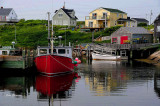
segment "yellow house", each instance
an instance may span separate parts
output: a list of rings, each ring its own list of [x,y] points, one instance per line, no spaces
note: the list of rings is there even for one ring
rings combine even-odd
[[[122,11],[117,9],[107,8],[105,8],[101,7],[97,9],[91,12],[90,12],[89,16],[86,16],[85,19],[85,28],[104,28],[109,27],[116,26],[120,25],[118,26],[131,27],[132,25],[132,20],[129,20],[131,19],[127,17],[127,13],[126,13]]]

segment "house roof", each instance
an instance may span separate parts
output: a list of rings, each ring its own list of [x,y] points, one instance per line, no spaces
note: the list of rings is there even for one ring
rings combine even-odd
[[[126,18],[128,19],[120,18],[116,21],[133,21],[133,20]]]
[[[79,19],[75,16],[76,17],[73,17],[69,14],[75,10],[71,9],[67,9],[61,8],[69,17],[75,19]]]
[[[131,18],[133,19],[140,22],[149,22],[149,21],[143,18]]]
[[[160,20],[160,14],[159,14],[154,21],[154,23],[159,20]]]
[[[146,29],[142,27],[120,27],[125,30],[126,30],[131,33],[134,34],[150,34],[152,33],[148,33],[150,32]]]
[[[111,12],[121,13],[125,13],[126,15],[126,13],[118,9],[107,8],[101,7],[102,8]]]
[[[12,9],[13,8],[0,8],[0,15],[3,16],[8,16]]]

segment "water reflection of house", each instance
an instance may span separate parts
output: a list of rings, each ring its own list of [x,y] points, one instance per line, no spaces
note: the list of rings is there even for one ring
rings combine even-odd
[[[145,69],[145,71],[141,69],[136,68],[136,70],[133,68],[132,68],[128,70],[129,66],[125,67],[129,64],[123,64],[127,62],[122,62],[118,64],[114,64],[114,62],[110,61],[104,62],[106,61],[94,61],[94,64],[92,64],[92,68],[88,73],[84,74],[85,82],[87,86],[89,86],[91,92],[96,96],[108,96],[113,95],[111,96],[119,95],[123,95],[123,93],[127,87],[127,85],[134,85],[132,86],[139,84],[147,83],[147,80],[143,80],[144,77],[145,78],[153,78],[153,71],[152,73],[150,69]],[[141,78],[142,80],[140,80]]]
[[[112,61],[93,61],[92,64],[92,73],[88,74],[85,75],[85,77],[86,85],[90,87],[90,90],[94,92],[94,95],[99,96],[104,96],[108,95],[107,96],[111,95],[111,92],[114,91],[119,91],[119,89],[124,87],[125,86],[125,83],[124,83],[123,84],[124,86],[121,85],[122,83],[120,83],[122,79],[124,81],[122,82],[127,82],[125,80],[129,79],[127,78],[129,77],[125,74],[125,70],[121,70],[122,72],[121,74],[117,73],[118,68],[120,64],[120,62]],[[124,75],[121,75],[122,74]]]

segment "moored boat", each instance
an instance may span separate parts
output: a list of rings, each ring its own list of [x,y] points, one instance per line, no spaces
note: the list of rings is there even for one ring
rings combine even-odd
[[[39,72],[49,75],[61,74],[73,71],[75,63],[76,64],[78,63],[76,62],[72,61],[72,48],[69,42],[69,46],[62,46],[60,43],[60,46],[55,47],[53,44],[53,43],[56,38],[53,37],[53,26],[52,24],[52,29],[51,38],[50,35],[50,14],[48,11],[48,36],[49,42],[47,47],[42,47],[38,46],[37,48],[38,52],[37,56],[34,61],[36,65],[38,72]],[[62,36],[58,36],[61,38],[62,38]]]
[[[94,53],[93,51],[92,55],[92,59],[95,60],[120,60],[121,56],[111,55],[113,54],[108,54]]]
[[[72,48],[70,46],[66,46],[64,47],[54,47],[53,54],[50,53],[51,50],[50,47],[39,47],[37,48],[38,52],[38,56],[34,60],[38,71],[42,73],[50,75],[61,74],[73,71],[74,67],[75,64],[72,61]]]

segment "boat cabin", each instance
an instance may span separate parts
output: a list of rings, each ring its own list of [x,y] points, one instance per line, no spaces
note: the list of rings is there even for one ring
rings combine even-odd
[[[66,47],[54,47],[53,51],[53,55],[55,55],[67,57],[72,58],[72,47],[68,46],[64,46]],[[48,47],[39,47],[41,46],[37,47],[38,55],[38,56],[47,55],[51,54],[51,48],[47,46]]]
[[[13,48],[10,46],[2,46],[2,48],[0,48],[0,55],[10,55],[14,56],[12,55],[17,56],[21,56],[22,54],[22,50],[19,49]]]

